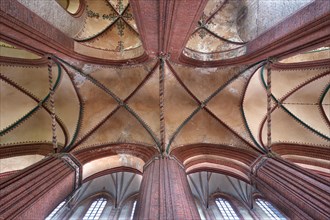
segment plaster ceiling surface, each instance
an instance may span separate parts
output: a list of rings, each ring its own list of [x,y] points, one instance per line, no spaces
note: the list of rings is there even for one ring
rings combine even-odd
[[[1,113],[7,117],[2,117],[0,126],[1,124],[1,129],[3,129],[7,127],[11,124],[13,120],[16,121],[25,115],[25,113],[31,110],[35,107],[35,102],[34,100],[30,100],[26,95],[21,93],[17,93],[17,92],[14,87],[11,86],[3,81],[1,81],[1,85],[0,89],[2,98],[10,96],[12,97],[12,99],[7,101],[8,102],[4,103],[0,106],[1,110]],[[14,100],[23,100],[19,102],[18,102]],[[12,111],[12,109],[17,109],[17,111]]]
[[[124,166],[139,170],[142,174],[143,170],[143,165],[145,164],[143,160],[134,156],[125,154],[119,154],[121,155],[116,155],[102,158],[100,159],[94,160],[90,162],[85,164],[83,168],[83,176],[82,178],[84,179],[104,170],[110,169],[112,168]]]
[[[90,67],[91,70],[83,83],[79,84],[79,93],[83,102],[83,109],[82,120],[75,150],[101,145],[115,143],[131,143],[151,145],[157,148],[160,142],[160,129],[159,64],[155,60],[151,62],[133,67],[118,68]],[[239,126],[243,124],[243,118],[234,116],[235,112],[241,114],[238,110],[242,96],[242,89],[247,82],[247,76],[253,72],[246,73],[237,79],[232,79],[245,71],[243,67],[234,67],[198,70],[166,62],[164,76],[164,113],[166,138],[165,143],[169,151],[172,147],[195,143],[202,143],[225,144],[249,149],[253,142],[246,136],[247,132]],[[227,104],[228,109],[218,108],[215,100],[212,105],[215,113],[200,108],[201,103],[205,101],[210,103],[213,98],[220,103],[225,103],[235,99],[230,105]],[[244,133],[246,138],[242,138],[239,133]],[[234,94],[232,100],[228,94]],[[218,116],[227,122],[219,120]],[[67,71],[71,72],[69,66]],[[223,97],[218,97],[223,93]]]
[[[330,161],[325,159],[317,159],[310,157],[295,155],[285,155],[282,157],[300,166],[308,166],[308,170],[309,169],[315,170],[327,173],[329,173],[329,169],[328,168],[330,165]],[[307,164],[303,161],[311,161],[311,158],[314,163]]]
[[[42,155],[23,155],[25,156],[21,156],[6,158],[0,160],[1,173],[4,172],[16,171],[17,170],[26,168],[28,166],[32,165],[37,162],[43,159],[45,157]]]
[[[0,46],[1,54],[6,54],[6,57],[20,58],[27,59],[40,59],[41,57],[35,54],[30,52],[16,47],[12,45],[2,41],[0,41]]]
[[[6,145],[10,144],[27,142],[31,143],[36,142],[50,142],[52,137],[51,126],[51,108],[49,104],[49,83],[47,65],[28,66],[14,65],[9,64],[5,65],[1,64],[1,91],[1,132],[2,130],[1,144]],[[55,99],[57,103],[56,118],[56,126],[59,145],[62,147],[70,143],[75,135],[79,117],[79,100],[73,83],[65,70],[57,65],[53,65],[52,70],[54,80],[51,86],[56,90],[56,95]],[[29,128],[36,127],[36,130]],[[16,106],[20,103],[20,107]],[[2,100],[9,100],[4,102]]]
[[[243,167],[247,170],[249,169],[248,165],[242,162],[237,160],[233,160],[225,157],[214,155],[201,155],[197,156],[194,156],[189,158],[185,160],[184,161],[183,163],[186,167],[190,163],[196,160],[204,159],[205,161],[210,160],[210,161],[214,160],[218,160],[219,162],[220,160],[227,161],[225,160],[230,161],[238,165]]]
[[[304,139],[298,135],[294,138],[295,135],[291,134],[293,139],[297,139],[292,142],[300,142],[320,144],[323,143],[324,146],[329,146],[330,130],[328,119],[324,117],[324,115],[321,110],[323,107],[327,108],[325,104],[321,105],[321,98],[330,83],[330,73],[329,68],[318,68],[303,70],[298,68],[295,70],[290,70],[287,72],[279,70],[280,71],[273,71],[272,79],[273,81],[273,90],[274,99],[281,100],[281,109],[275,109],[273,113],[275,120],[273,124],[276,127],[280,127],[284,129],[285,125],[283,125],[291,120],[295,121],[292,125],[298,124],[305,129],[311,130],[313,134],[317,136],[308,140],[306,135]],[[276,132],[277,136],[273,137],[278,141],[281,139],[280,135],[286,135],[291,132]],[[286,112],[286,116],[291,115],[290,120],[276,118],[283,114],[283,112]],[[317,139],[322,137],[324,141]],[[286,86],[290,84],[292,88]],[[300,131],[299,134],[304,131]]]
[[[259,145],[260,143],[257,137],[259,136],[259,131],[260,123],[263,119],[265,116],[267,112],[267,108],[266,91],[260,86],[261,82],[260,74],[261,70],[261,68],[259,68],[256,72],[250,79],[250,81],[245,91],[243,106],[244,114],[246,118],[249,129],[251,133],[256,140]]]
[[[285,63],[293,63],[302,62],[315,61],[323,59],[325,57],[330,57],[330,47],[325,46],[325,47],[318,48],[314,50],[299,54],[280,60],[280,62]]]
[[[201,150],[184,156],[194,158],[188,163],[198,169],[199,162],[212,166],[218,158],[227,157],[226,163],[219,164],[219,168],[228,167],[248,179],[246,168],[261,154],[267,153],[266,139],[267,129],[266,118],[267,114],[266,73],[264,62],[251,65],[241,65],[212,68],[187,66],[175,63],[170,59],[150,59],[144,63],[119,66],[67,61],[53,56],[52,71],[55,109],[56,135],[60,152],[70,152],[74,153],[123,145],[138,145],[146,149],[153,149],[161,154],[170,155],[175,152],[198,148]],[[271,127],[272,143],[296,143],[328,149],[330,145],[329,122],[329,100],[330,68],[326,66],[309,68],[306,63],[330,58],[328,53],[322,49],[289,57],[283,62],[271,64],[272,76]],[[11,62],[1,62],[1,145],[0,150],[6,147],[24,144],[52,144],[52,119],[51,115],[49,74],[46,58],[41,58],[28,63],[18,54]],[[101,0],[102,4],[97,4],[93,1],[87,1],[85,27],[76,37],[77,41],[95,49],[116,51],[116,47],[107,43],[110,38],[125,42],[123,51],[140,47],[138,32],[130,14],[131,12],[129,1],[111,1]],[[238,1],[209,1],[204,11],[205,28],[198,27],[194,36],[200,39],[195,42],[204,43],[197,31],[207,28],[221,38],[215,39],[228,43],[237,42],[241,43],[231,16],[237,14]],[[118,33],[123,30],[128,41]],[[8,51],[1,51],[1,57],[5,57]],[[304,61],[302,66],[298,66],[300,58]]]

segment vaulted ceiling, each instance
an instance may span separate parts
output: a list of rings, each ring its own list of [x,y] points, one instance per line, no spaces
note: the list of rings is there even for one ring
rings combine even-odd
[[[151,58],[142,63],[117,66],[69,59],[59,56],[52,56],[51,70],[53,81],[51,86],[55,91],[56,138],[60,152],[70,152],[86,163],[104,157],[110,157],[114,160],[120,160],[115,155],[132,155],[135,165],[129,165],[125,162],[109,166],[130,166],[137,169],[155,155],[172,155],[183,163],[189,172],[208,169],[226,170],[244,180],[249,181],[250,166],[259,155],[267,154],[270,150],[267,145],[267,107],[266,60],[247,64],[224,65],[217,67],[198,67],[175,62],[170,56],[162,56]],[[330,59],[329,44],[319,49],[300,53],[272,63],[270,67],[272,72],[271,131],[273,152],[309,169],[321,171],[328,166],[329,155],[322,154],[330,148],[330,125],[329,121],[330,89],[330,66],[326,61]],[[26,155],[46,155],[52,152],[52,108],[50,100],[48,59],[43,55],[34,54],[2,40],[1,45],[1,106],[1,150],[4,154],[3,158]],[[128,0],[95,1],[86,0],[84,25],[74,38],[76,51],[93,58],[103,56],[117,60],[134,58],[144,53],[139,28],[133,17],[133,10]],[[194,59],[210,61],[238,57],[246,53],[245,46],[247,42],[241,39],[236,22],[242,7],[240,1],[209,0],[205,5],[196,27],[192,26],[183,54]],[[313,151],[313,155],[306,155],[308,151]]]
[[[86,14],[83,27],[75,37],[76,42],[76,49],[87,55],[99,57],[101,52],[101,56],[116,59],[125,59],[137,57],[143,54],[143,50],[142,45],[134,18],[133,16],[131,7],[128,0],[123,0],[119,1],[115,0],[103,1],[97,1],[89,0],[85,2],[86,6],[85,12]]]

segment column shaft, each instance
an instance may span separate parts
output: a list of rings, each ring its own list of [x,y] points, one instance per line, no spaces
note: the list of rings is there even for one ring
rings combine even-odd
[[[269,200],[273,203],[290,218],[295,219],[330,219],[330,211],[329,207],[330,195],[330,183],[324,179],[303,169],[293,164],[278,158],[268,158],[263,160],[261,165],[259,164],[253,176],[257,189]]]
[[[31,166],[26,169],[3,180],[0,184],[0,196],[1,200],[0,215],[0,219],[43,219],[61,202],[72,192],[74,192],[76,180],[75,171],[68,163],[57,157],[49,157]]]
[[[179,165],[177,161],[166,158],[164,159],[159,159],[155,160],[150,164],[147,167],[144,172],[135,214],[135,219],[200,219],[196,205],[187,180],[186,174],[183,168]]]

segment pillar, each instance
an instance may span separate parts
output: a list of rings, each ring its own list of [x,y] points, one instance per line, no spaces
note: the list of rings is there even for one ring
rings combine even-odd
[[[280,209],[283,213],[292,219],[314,219],[323,220],[330,219],[330,211],[329,207],[330,195],[330,183],[321,177],[314,174],[296,165],[279,158],[272,158],[262,157],[255,165],[253,169],[252,179],[256,187],[265,197],[267,199]]]
[[[61,202],[71,193],[74,191],[79,184],[80,179],[80,168],[77,162],[70,155],[53,155],[55,156],[50,156],[27,168],[1,181],[0,186],[0,199],[1,203],[0,210],[0,219],[43,219]]]
[[[153,160],[150,164],[146,165],[143,175],[143,179],[141,185],[140,192],[134,217],[134,219],[200,219],[198,212],[191,190],[189,186],[184,168],[175,160],[168,158],[161,158]]]

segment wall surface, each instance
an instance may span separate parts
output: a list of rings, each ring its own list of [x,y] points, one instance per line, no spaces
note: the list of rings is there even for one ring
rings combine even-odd
[[[74,37],[80,31],[84,24],[84,17],[87,16],[87,13],[83,13],[83,15],[77,18],[74,17],[70,14],[64,9],[54,0],[32,0],[34,1],[26,0],[17,0],[22,4],[30,10],[35,13],[47,22],[55,27],[70,37]]]
[[[241,6],[241,10],[237,21],[239,34],[243,41],[249,41],[255,38],[274,26],[303,7],[312,2],[313,0],[256,0],[244,0]]]

